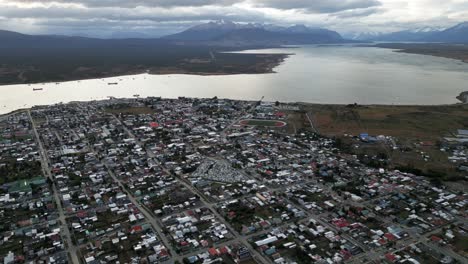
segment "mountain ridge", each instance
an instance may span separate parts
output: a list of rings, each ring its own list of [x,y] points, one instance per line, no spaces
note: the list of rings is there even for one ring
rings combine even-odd
[[[163,37],[165,39],[179,41],[193,41],[213,43],[221,43],[225,44],[232,43],[238,44],[242,43],[247,44],[267,44],[272,45],[279,44],[300,44],[323,43],[341,43],[345,41],[339,33],[327,29],[317,28],[311,28],[304,25],[296,25],[289,27],[285,27],[268,24],[241,24],[230,21],[223,21],[221,22],[211,22],[195,26],[181,32]]]
[[[117,41],[133,40],[137,42],[146,41],[171,42],[176,44],[209,45],[234,46],[232,47],[255,45],[263,46],[294,45],[306,44],[349,43],[364,41],[407,42],[429,42],[452,43],[468,43],[468,22],[463,22],[448,28],[426,27],[389,33],[371,32],[359,32],[346,34],[345,37],[335,31],[322,28],[314,28],[303,25],[295,25],[287,27],[270,24],[252,23],[241,24],[225,20],[220,21],[214,21],[192,27],[178,33],[160,37],[151,37],[142,33],[134,32],[115,33],[110,35],[115,37],[105,37],[101,38],[59,35],[31,35],[5,30],[0,30],[0,41],[12,43],[18,42],[23,44],[27,41],[33,41],[39,44],[54,40],[77,42],[89,41],[100,42],[104,40]]]

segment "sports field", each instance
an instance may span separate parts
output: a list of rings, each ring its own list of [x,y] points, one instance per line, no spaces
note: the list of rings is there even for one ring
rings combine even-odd
[[[240,121],[240,125],[245,126],[252,126],[271,127],[277,127],[277,128],[281,127],[285,127],[287,124],[286,122],[274,120],[264,120],[250,119],[248,120],[244,120]]]

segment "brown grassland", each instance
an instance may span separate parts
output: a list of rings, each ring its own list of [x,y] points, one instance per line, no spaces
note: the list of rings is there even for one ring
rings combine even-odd
[[[385,157],[386,166],[390,168],[401,168],[420,173],[432,177],[441,178],[447,180],[459,180],[465,177],[464,173],[457,170],[457,165],[450,163],[448,159],[449,153],[441,151],[442,139],[446,136],[453,136],[458,129],[468,129],[468,104],[463,104],[432,106],[388,106],[332,105],[321,105],[307,104],[302,107],[307,111],[319,133],[326,136],[339,138],[343,148],[348,150],[352,154],[369,157],[376,156]],[[367,133],[374,136],[383,135],[393,137],[398,149],[394,149],[392,145],[383,143],[365,144],[348,135],[358,136],[362,133]]]

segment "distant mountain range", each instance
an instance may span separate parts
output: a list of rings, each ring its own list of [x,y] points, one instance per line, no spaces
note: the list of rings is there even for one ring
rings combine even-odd
[[[276,47],[283,45],[354,43],[359,41],[348,40],[335,31],[298,25],[289,27],[260,24],[243,24],[226,21],[219,21],[204,24],[190,28],[180,33],[160,38],[147,38],[143,35],[126,32],[115,33],[111,39],[86,37],[53,35],[28,35],[15,32],[0,30],[0,84],[54,82],[134,74],[147,72],[154,73],[226,74],[264,73],[269,72],[286,58],[286,54],[274,54],[266,55],[231,53],[225,51]],[[418,30],[389,34],[369,34],[365,40],[384,40],[388,42],[407,41],[460,43],[468,43],[468,23],[462,23],[448,29],[436,31],[430,29]],[[394,43],[386,47],[402,50],[406,52],[439,56],[467,61],[465,45],[411,44]]]
[[[218,21],[199,25],[188,29],[182,32],[164,37],[163,39],[187,42],[191,42],[206,43],[220,45],[263,45],[306,44],[329,43],[341,43],[357,41],[374,41],[397,42],[430,42],[453,43],[468,43],[468,22],[464,22],[450,28],[428,27],[389,33],[364,32],[355,34],[348,34],[344,37],[334,31],[321,28],[312,28],[302,25],[297,25],[289,27],[285,27],[268,24],[245,24],[235,23],[231,21]]]
[[[220,45],[272,45],[299,44],[331,43],[341,43],[346,42],[338,32],[320,28],[310,28],[303,25],[297,25],[289,27],[284,27],[267,24],[242,24],[222,20],[224,21],[211,22],[193,27],[179,33],[163,37],[163,39],[188,42],[199,42],[210,43]]]
[[[411,30],[407,30],[389,33],[379,33],[373,32],[352,34],[345,36],[351,39],[365,41],[374,41],[397,42],[430,42],[453,43],[468,43],[468,22],[464,22],[455,26],[445,29],[441,28],[427,27]]]
[[[297,25],[289,27],[283,27],[274,25],[262,24],[245,24],[235,23],[231,21],[217,21],[195,26],[179,33],[159,38],[151,38],[146,34],[123,32],[112,33],[107,39],[134,41],[158,41],[166,43],[173,43],[179,45],[182,43],[190,45],[205,45],[230,47],[249,46],[268,46],[308,44],[342,43],[346,42],[338,32],[320,28],[310,28],[303,25]],[[97,42],[103,42],[104,38],[102,39],[82,37],[77,37],[46,35],[27,35],[9,31],[0,31],[0,42],[7,41],[11,44],[15,43],[22,44],[33,40],[42,43],[59,39],[64,40],[74,40],[80,43],[84,41]]]
[[[244,24],[221,20],[198,25],[179,33],[158,38],[152,38],[146,34],[135,32],[121,32],[113,33],[106,37],[109,41],[113,40],[120,44],[124,43],[128,44],[145,42],[149,43],[185,45],[208,45],[220,47],[263,47],[283,45],[318,44],[352,43],[362,41],[412,42],[468,43],[468,22],[461,23],[453,27],[445,29],[428,27],[412,30],[408,30],[384,34],[372,32],[366,33],[348,34],[343,37],[335,31],[321,28],[313,28],[302,25],[286,27],[268,24]],[[68,45],[86,47],[89,43],[95,44],[109,45],[110,42],[97,38],[63,36],[59,35],[28,35],[15,32],[0,30],[0,46],[28,46],[32,43],[36,46],[55,46]]]

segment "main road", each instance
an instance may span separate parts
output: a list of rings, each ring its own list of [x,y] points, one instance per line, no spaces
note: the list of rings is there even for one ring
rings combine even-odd
[[[52,176],[47,154],[40,139],[35,123],[31,115],[30,109],[26,111],[30,120],[39,150],[40,155],[41,159],[41,164],[44,175],[46,177],[53,183],[51,187],[55,201],[59,214],[59,221],[61,225],[61,233],[62,239],[65,239],[67,246],[68,252],[70,256],[72,263],[79,264],[80,262],[78,255],[80,250],[76,247],[71,239],[71,233],[69,229],[66,221],[66,217],[62,206],[60,197]]]

